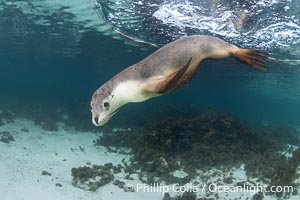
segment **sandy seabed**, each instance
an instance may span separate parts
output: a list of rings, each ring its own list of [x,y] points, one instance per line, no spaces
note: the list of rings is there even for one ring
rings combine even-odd
[[[128,160],[129,156],[112,153],[107,152],[106,148],[99,146],[94,146],[93,141],[99,137],[99,135],[91,132],[80,132],[73,130],[66,130],[62,128],[54,132],[44,130],[30,121],[19,119],[14,122],[0,126],[0,131],[9,131],[16,140],[7,144],[0,142],[0,188],[1,200],[63,200],[142,200],[162,200],[164,194],[160,191],[137,191],[137,185],[142,183],[137,178],[134,180],[124,180],[122,175],[114,177],[135,188],[135,192],[126,192],[111,183],[99,188],[95,192],[83,190],[72,185],[71,168],[76,167],[84,166],[88,163],[102,165],[106,163],[121,164],[123,159]],[[233,193],[219,193],[219,199],[233,199],[237,198],[244,199],[251,199],[255,193],[247,193],[235,192]],[[236,181],[246,181],[247,177],[243,168],[234,169],[233,175]],[[175,196],[176,192],[172,190],[173,186],[170,184],[169,189],[170,196]],[[290,196],[292,200],[298,200],[300,195]],[[277,199],[273,196],[265,196],[264,199]],[[199,190],[197,197],[203,197],[201,190]],[[49,172],[52,175],[42,175],[43,171]],[[196,180],[201,183],[202,180]]]

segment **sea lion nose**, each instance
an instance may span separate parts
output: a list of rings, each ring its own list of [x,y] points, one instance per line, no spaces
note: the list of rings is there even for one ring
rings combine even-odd
[[[98,122],[99,118],[98,117],[94,117],[94,123],[95,125],[99,125]]]

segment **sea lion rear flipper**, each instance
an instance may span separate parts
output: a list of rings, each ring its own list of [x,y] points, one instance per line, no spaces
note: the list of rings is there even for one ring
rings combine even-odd
[[[165,76],[157,77],[152,78],[142,85],[142,90],[146,92],[162,94],[163,93],[165,93],[173,89],[176,84],[176,83],[182,76],[186,71],[191,63],[192,57],[190,57],[190,58],[186,64],[183,67],[176,71],[172,73]]]
[[[240,61],[247,64],[256,70],[261,71],[267,71],[268,69],[266,65],[266,62],[268,58],[268,54],[265,52],[256,50],[248,49],[235,48],[235,49],[231,51],[231,56]]]

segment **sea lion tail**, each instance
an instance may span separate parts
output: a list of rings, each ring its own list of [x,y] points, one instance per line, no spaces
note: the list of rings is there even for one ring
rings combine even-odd
[[[244,49],[236,47],[231,50],[231,56],[240,61],[248,65],[254,69],[259,71],[263,71],[264,72],[268,70],[266,63],[266,62],[268,59],[268,55],[266,52],[257,50],[248,49]]]

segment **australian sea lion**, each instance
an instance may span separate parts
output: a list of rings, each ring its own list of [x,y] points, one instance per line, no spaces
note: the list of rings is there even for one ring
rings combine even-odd
[[[92,97],[91,104],[92,120],[95,126],[102,126],[114,115],[121,106],[131,102],[141,102],[151,98],[165,94],[181,86],[190,81],[193,76],[196,72],[202,60],[209,58],[221,58],[232,57],[242,62],[247,64],[254,69],[262,71],[267,71],[266,63],[267,54],[261,51],[240,48],[215,37],[197,35],[182,38],[166,45],[153,53],[141,61],[125,69],[108,81],[95,91]]]

